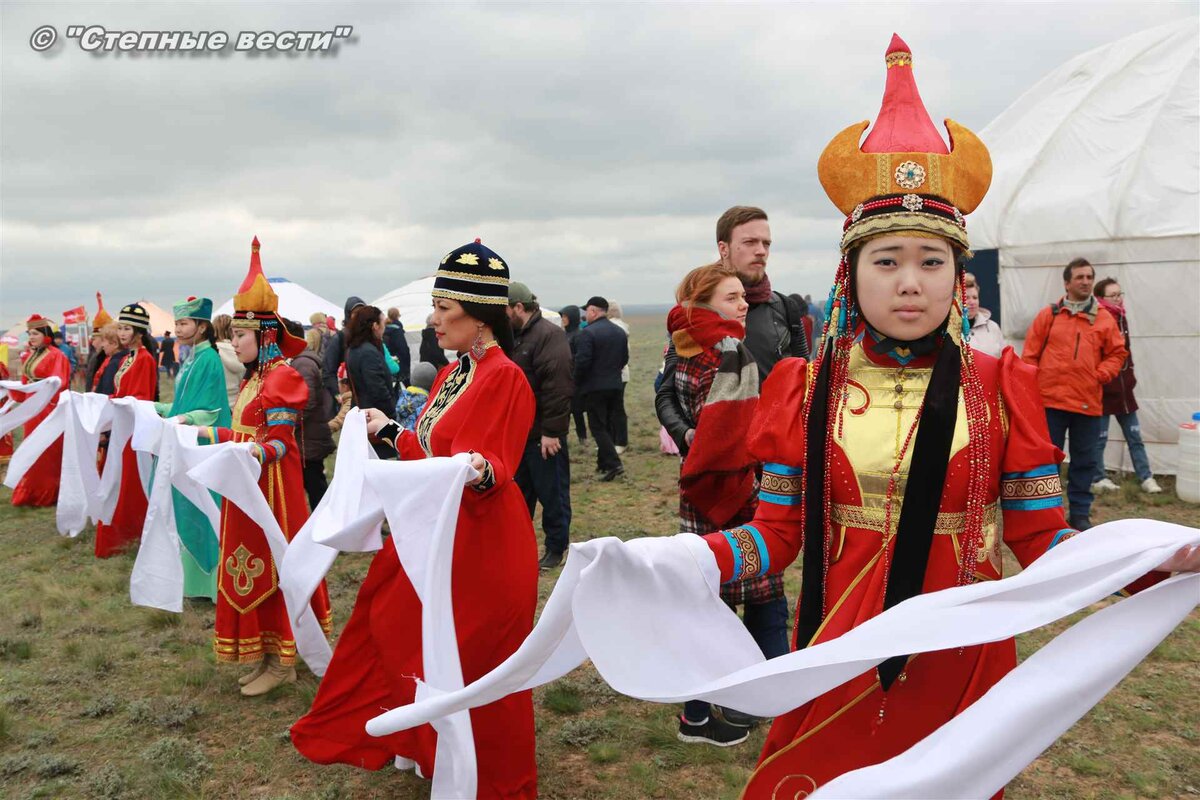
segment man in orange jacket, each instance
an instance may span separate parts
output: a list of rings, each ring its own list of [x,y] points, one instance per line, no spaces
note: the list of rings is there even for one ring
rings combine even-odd
[[[1102,386],[1116,377],[1127,355],[1127,349],[1114,317],[1093,298],[1094,269],[1086,259],[1076,258],[1063,271],[1065,296],[1040,311],[1027,331],[1022,359],[1038,368],[1038,384],[1045,408],[1051,439],[1062,450],[1069,432],[1070,461],[1068,471],[1069,522],[1077,531],[1090,528],[1091,482],[1096,470],[1097,446],[1102,418]]]

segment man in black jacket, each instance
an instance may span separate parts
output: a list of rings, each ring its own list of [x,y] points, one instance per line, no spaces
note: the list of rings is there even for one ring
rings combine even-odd
[[[398,364],[399,368],[396,378],[399,383],[406,386],[410,383],[411,353],[405,335],[398,308],[392,307],[387,310],[387,320],[383,335],[383,344]]]
[[[349,324],[350,318],[354,309],[366,303],[358,296],[349,296],[346,301],[344,307],[345,316],[342,321],[342,330],[337,331],[326,344],[322,357],[322,372],[325,389],[330,393],[336,404],[339,391],[337,372],[344,360],[344,329]]]
[[[611,481],[625,472],[611,436],[611,420],[621,399],[621,370],[628,362],[628,336],[607,318],[608,302],[602,297],[596,296],[588,300],[584,311],[589,324],[576,337],[575,368],[575,382],[588,416],[588,423],[598,448],[598,469],[602,481]]]
[[[569,543],[570,510],[569,499],[569,460],[567,440],[574,383],[572,373],[572,355],[563,329],[543,317],[536,297],[524,283],[512,282],[509,286],[508,316],[514,331],[513,361],[523,370],[535,396],[536,413],[515,479],[523,493],[532,518],[539,500],[543,507],[542,526],[545,537],[545,551],[538,564],[542,570],[558,566]]]

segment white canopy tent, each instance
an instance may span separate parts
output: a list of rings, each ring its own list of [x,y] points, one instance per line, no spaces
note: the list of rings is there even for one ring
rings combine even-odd
[[[425,326],[427,318],[432,310],[432,292],[434,281],[434,276],[425,276],[386,293],[369,304],[385,312],[392,307],[399,308],[402,324],[406,333],[420,332]]]
[[[309,318],[315,312],[334,317],[340,325],[344,324],[342,308],[299,285],[285,278],[275,277],[267,279],[279,299],[278,313],[282,316],[301,323],[306,327],[310,325]],[[231,298],[214,311],[214,316],[222,314],[233,314],[233,299]]]
[[[979,134],[991,151],[995,171],[991,192],[968,224],[975,252],[998,250],[1003,330],[1019,352],[1034,314],[1063,295],[1062,269],[1073,257],[1085,257],[1095,266],[1096,278],[1114,277],[1124,289],[1138,383],[1139,422],[1155,472],[1175,473],[1178,426],[1200,408],[1200,32],[1191,20],[1146,30],[1075,57],[1043,78]],[[1131,466],[1118,425],[1113,423],[1105,461],[1110,468]]]

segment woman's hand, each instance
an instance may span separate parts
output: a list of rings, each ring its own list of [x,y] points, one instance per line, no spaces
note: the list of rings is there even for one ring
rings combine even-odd
[[[384,412],[378,410],[373,408],[365,409],[367,424],[367,430],[372,436],[391,421]]]
[[[1200,572],[1200,545],[1183,547],[1159,566],[1157,570],[1168,572]]]
[[[478,453],[470,452],[470,464],[479,474],[476,478],[470,481],[465,485],[472,487],[477,485],[483,480],[484,474],[484,470],[487,464],[486,459]]]

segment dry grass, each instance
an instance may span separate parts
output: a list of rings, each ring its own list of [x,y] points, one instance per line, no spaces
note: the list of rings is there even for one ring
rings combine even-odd
[[[257,701],[240,698],[234,679],[241,671],[213,664],[209,638],[214,615],[210,603],[189,601],[182,616],[131,608],[127,594],[132,555],[95,561],[90,531],[74,541],[57,537],[52,511],[11,509],[8,489],[0,492],[0,657],[0,795],[8,798],[421,798],[429,786],[412,775],[310,765],[290,747],[285,730],[311,703],[317,680],[303,669],[300,681]],[[1200,796],[1200,704],[1196,689],[1200,675],[1200,615],[1193,615],[1106,699],[1010,785],[1008,798],[1130,798]],[[588,666],[535,693],[541,791],[547,798],[735,798],[753,768],[763,734],[732,750],[683,746],[674,739],[674,708],[632,701],[611,692]],[[574,540],[668,534],[675,530],[676,464],[659,453],[650,393],[663,338],[661,319],[634,318],[633,375],[629,388],[632,445],[626,456],[628,476],[610,485],[594,480],[592,452],[573,446]],[[1100,499],[1094,520],[1144,515],[1200,526],[1198,510],[1165,497],[1147,498],[1129,481],[1120,496]],[[329,581],[337,625],[344,624],[370,557],[347,554],[338,559]],[[1024,655],[1069,624],[1069,620],[1021,638]],[[794,601],[800,569],[794,564],[786,577]],[[548,596],[556,574],[542,577],[539,595]]]

